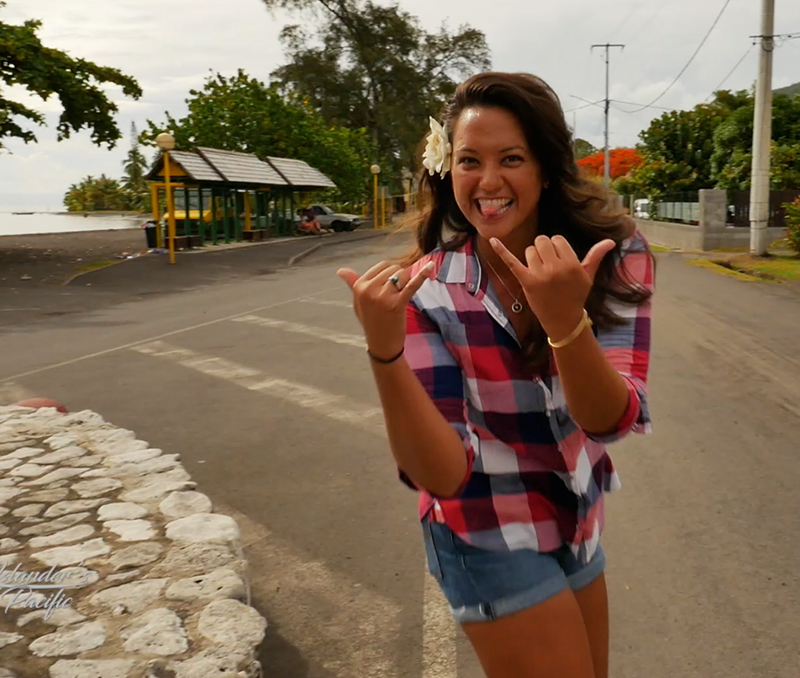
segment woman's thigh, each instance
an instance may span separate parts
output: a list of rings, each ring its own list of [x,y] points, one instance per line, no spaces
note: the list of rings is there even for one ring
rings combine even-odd
[[[488,622],[469,622],[462,625],[488,678],[595,678],[592,654],[581,611],[574,594],[570,589],[566,589],[539,604],[517,613]]]
[[[608,603],[605,576],[602,574],[585,587],[575,591],[576,600],[580,608],[591,650],[594,669],[595,678],[607,678],[609,661],[609,622]]]
[[[588,596],[581,592],[585,588],[592,591],[604,568],[605,558],[601,548],[590,563],[580,565],[566,548],[551,554],[526,550],[510,552],[491,552],[468,545],[444,525],[424,522],[423,527],[429,570],[439,583],[456,619],[472,642],[489,678],[516,676],[523,678],[554,675],[581,678],[595,678],[592,663],[593,657],[603,658],[608,653],[591,647],[589,642],[602,637],[602,628],[595,624],[588,634],[583,615],[593,621],[600,620],[605,609],[596,612],[597,595]]]

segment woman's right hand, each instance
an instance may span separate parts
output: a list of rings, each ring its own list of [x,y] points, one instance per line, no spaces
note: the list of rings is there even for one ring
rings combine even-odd
[[[360,276],[353,269],[343,268],[338,270],[337,275],[345,281],[353,292],[353,308],[364,330],[368,351],[376,357],[387,360],[397,355],[404,347],[406,331],[406,306],[428,277],[434,266],[433,262],[429,262],[412,279],[407,269],[382,261]],[[398,275],[397,287],[391,279],[393,275]]]

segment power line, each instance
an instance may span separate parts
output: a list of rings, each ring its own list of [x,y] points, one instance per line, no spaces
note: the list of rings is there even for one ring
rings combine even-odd
[[[755,39],[760,40],[764,38],[776,40],[787,40],[800,39],[800,33],[789,33],[785,34],[777,34],[768,36],[754,35],[749,37]]]
[[[639,103],[627,102],[616,100],[611,100],[612,102],[621,104],[625,105],[638,106],[643,106]],[[653,108],[666,111],[672,111],[676,109],[656,106],[649,106],[645,108]],[[615,107],[616,110],[627,113],[631,113],[636,111],[629,111]]]
[[[590,102],[582,106],[571,109],[564,111],[564,115],[565,114],[580,110],[587,108],[590,106],[597,106],[604,100],[600,100],[596,102]],[[581,99],[585,102],[586,100]],[[580,98],[581,97],[575,97]]]
[[[725,77],[720,83],[712,92],[706,100],[706,102],[710,101],[713,97],[716,92],[721,90],[723,86],[749,55],[752,51],[754,45],[751,45],[737,63],[734,67]]]
[[[638,30],[634,33],[634,37],[629,40],[629,44],[634,41],[636,37],[643,34],[643,29],[649,25],[652,20],[656,17],[667,4],[668,0],[662,0],[661,4],[658,7],[655,12],[648,17],[644,22],[644,23],[639,26]]]
[[[570,96],[584,102],[588,105],[580,108],[585,108],[591,106],[596,106],[602,108],[600,105],[605,99],[594,102],[592,102],[579,96],[570,94]]]
[[[636,13],[640,8],[643,4],[638,0],[634,2],[634,6],[631,12],[629,12],[625,19],[619,24],[616,29],[612,34],[612,38],[618,34],[621,30]]]
[[[710,36],[716,26],[719,22],[732,0],[726,0],[721,10],[715,20],[698,47],[687,63],[678,75],[666,89],[648,105],[629,113],[635,113],[650,107],[664,96],[677,82],[690,66]]]

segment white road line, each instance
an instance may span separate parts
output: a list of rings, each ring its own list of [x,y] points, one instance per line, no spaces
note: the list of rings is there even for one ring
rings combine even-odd
[[[210,376],[220,378],[252,391],[258,391],[308,409],[335,420],[354,425],[382,437],[386,436],[381,410],[304,384],[270,377],[257,370],[224,359],[206,356],[187,349],[178,348],[161,341],[154,341],[131,348],[140,353],[172,361]],[[436,583],[426,570],[423,601],[423,678],[456,678],[456,627],[446,602]],[[340,675],[389,676],[387,672],[363,673],[345,673]],[[352,635],[352,626],[341,629],[342,636]],[[357,653],[361,656],[370,649],[361,643]]]
[[[312,386],[279,378],[270,377],[260,371],[221,358],[206,356],[190,350],[174,347],[162,341],[155,341],[133,347],[139,353],[167,359],[207,375],[226,380],[246,389],[263,393],[313,411],[320,415],[342,422],[355,425],[371,433],[385,436],[381,407],[372,407],[345,397],[333,394]]]
[[[12,381],[6,381],[4,382],[0,382],[0,405],[8,405],[17,402],[35,397],[34,393],[17,383]]]
[[[246,315],[231,319],[235,322],[240,322],[279,329],[320,339],[364,349],[366,348],[366,342],[362,336],[346,333],[341,333],[323,328],[254,315]]]
[[[300,300],[301,302],[308,303],[312,303],[320,305],[334,306],[335,307],[346,308],[352,310],[353,307],[352,302],[348,302],[336,300],[328,300],[320,299],[313,297],[308,297]]]
[[[392,678],[400,676],[396,665],[397,639],[400,629],[402,608],[397,602],[330,569],[322,561],[310,559],[256,521],[230,507],[217,505],[215,511],[231,516],[241,528],[244,555],[250,565],[248,577],[256,598],[276,611],[274,620],[264,611],[268,624],[278,624],[281,637],[299,650],[304,658],[329,675],[344,678]]]
[[[144,338],[139,340],[96,352],[13,375],[8,376],[6,380],[15,380],[73,364],[98,357],[132,348],[146,342],[158,340],[228,321],[244,314],[240,312],[220,318],[193,325],[158,335]],[[246,315],[289,304],[295,303],[302,300],[306,296],[292,298],[255,308],[245,312]]]
[[[424,574],[425,579],[423,597],[423,632],[422,659],[423,663],[422,678],[457,678],[457,666],[455,646],[456,640],[456,626],[447,603],[435,579],[425,569]]]

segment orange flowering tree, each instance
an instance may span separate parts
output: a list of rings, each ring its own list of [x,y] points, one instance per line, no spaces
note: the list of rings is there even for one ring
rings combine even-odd
[[[610,177],[613,180],[626,176],[633,170],[643,164],[643,160],[635,149],[627,148],[610,149]],[[604,152],[600,151],[594,154],[578,160],[577,164],[587,172],[590,176],[599,177],[604,177]]]

